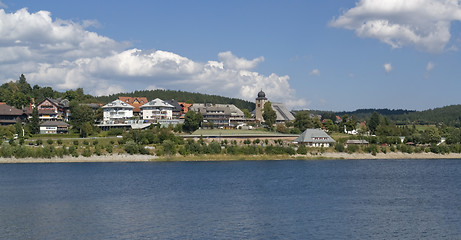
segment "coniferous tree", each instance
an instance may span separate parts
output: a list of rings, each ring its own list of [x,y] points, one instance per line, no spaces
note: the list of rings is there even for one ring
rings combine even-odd
[[[32,116],[30,122],[30,132],[33,134],[38,134],[39,132],[39,118],[38,109],[36,108],[34,108],[32,112]]]

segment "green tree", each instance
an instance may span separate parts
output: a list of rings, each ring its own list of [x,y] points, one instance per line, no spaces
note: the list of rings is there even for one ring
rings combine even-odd
[[[202,117],[201,113],[193,111],[188,111],[185,115],[183,130],[186,132],[193,132],[199,128],[203,120],[203,115]]]
[[[380,115],[375,111],[370,118],[370,120],[368,122],[368,127],[371,133],[374,135],[380,123]]]
[[[36,108],[34,108],[32,112],[31,118],[29,126],[30,128],[30,132],[33,134],[38,134],[39,132],[39,118],[38,109]]]
[[[308,128],[313,128],[314,126],[314,125],[310,116],[310,113],[307,111],[301,111],[297,113],[296,112],[295,119],[293,126],[297,128],[302,132],[303,132]]]
[[[92,109],[88,106],[86,105],[81,105],[77,102],[73,100],[70,104],[71,116],[71,123],[75,130],[79,133],[81,137],[85,137],[92,133],[92,125],[94,121],[94,113]]]
[[[243,114],[244,112],[244,117],[247,118],[251,118],[252,117],[251,112],[247,109],[242,109]]]
[[[266,125],[270,128],[272,128],[273,124],[275,124],[276,120],[276,112],[273,110],[271,102],[270,103],[269,101],[265,103],[263,108],[263,112],[262,116],[264,120]]]

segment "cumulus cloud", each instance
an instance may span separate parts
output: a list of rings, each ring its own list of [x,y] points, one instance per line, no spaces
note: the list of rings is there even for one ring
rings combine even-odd
[[[222,52],[218,54],[219,59],[222,61],[224,67],[229,68],[227,69],[245,70],[249,70],[255,68],[260,62],[264,61],[264,57],[259,57],[252,60],[248,60],[243,58],[239,58],[234,55],[229,51],[225,52]]]
[[[390,64],[392,63],[387,63],[383,64],[383,67],[387,75],[388,74],[393,70],[393,69],[392,65]]]
[[[270,100],[283,102],[292,107],[304,108],[307,103],[305,99],[297,99],[295,91],[289,84],[289,76],[280,76],[276,74],[264,75],[252,70],[264,61],[264,57],[249,59],[237,57],[229,51],[218,53],[218,61],[212,60],[205,62],[198,62],[171,52],[158,50],[127,49],[128,44],[117,42],[109,38],[87,30],[84,28],[95,23],[86,21],[82,23],[76,23],[59,19],[53,20],[49,12],[41,11],[34,13],[29,13],[27,9],[21,9],[14,13],[7,13],[0,8],[0,76],[1,80],[14,80],[23,72],[32,84],[52,86],[60,90],[74,89],[80,87],[84,88],[86,92],[97,95],[102,95],[114,93],[144,89],[176,89],[228,96],[253,101],[260,89],[264,89]]]
[[[352,30],[360,37],[375,38],[395,48],[397,48],[409,45],[414,46],[418,49],[429,52],[438,53],[444,50],[451,37],[450,30],[450,22],[461,20],[461,9],[458,0],[388,0],[384,1],[370,0],[360,0],[354,8],[350,9],[337,18],[330,22],[331,26],[344,28]]]
[[[318,69],[313,69],[310,73],[310,75],[320,76],[320,70]]]

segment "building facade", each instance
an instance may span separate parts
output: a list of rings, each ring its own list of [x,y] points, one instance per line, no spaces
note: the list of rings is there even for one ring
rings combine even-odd
[[[301,145],[302,144],[309,147],[328,147],[336,142],[330,136],[321,129],[307,129],[293,142],[299,145]]]
[[[37,105],[37,109],[39,114],[39,119],[43,121],[49,121],[47,120],[56,121],[69,121],[71,113],[70,114],[69,101],[66,99],[58,99],[46,98]]]
[[[199,112],[203,117],[203,122],[202,127],[212,127],[221,128],[234,127],[238,125],[238,123],[245,121],[244,114],[239,108],[232,104],[205,104],[199,103],[201,104],[193,104],[190,108],[191,111]]]
[[[106,124],[124,123],[127,120],[132,118],[133,116],[133,111],[134,107],[129,104],[118,99],[108,104],[107,104],[102,107],[103,111],[103,122]]]
[[[142,114],[143,120],[152,122],[156,122],[158,120],[169,120],[173,119],[173,112],[174,106],[165,101],[158,98],[155,99],[145,104],[140,107]]]

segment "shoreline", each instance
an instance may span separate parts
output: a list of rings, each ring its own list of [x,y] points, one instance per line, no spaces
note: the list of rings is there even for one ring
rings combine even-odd
[[[461,154],[459,153],[442,154],[426,153],[413,153],[411,154],[398,152],[383,153],[379,153],[374,156],[369,153],[356,153],[350,154],[348,153],[330,152],[320,153],[302,155],[295,155],[291,156],[287,155],[228,155],[224,154],[212,155],[188,156],[184,157],[180,156],[161,157],[150,155],[133,155],[125,154],[84,157],[83,156],[75,157],[70,156],[47,158],[0,158],[0,164],[27,163],[73,163],[106,162],[163,162],[168,161],[173,162],[208,161],[244,161],[267,160],[363,160],[386,159],[402,160],[409,159],[461,159]]]

